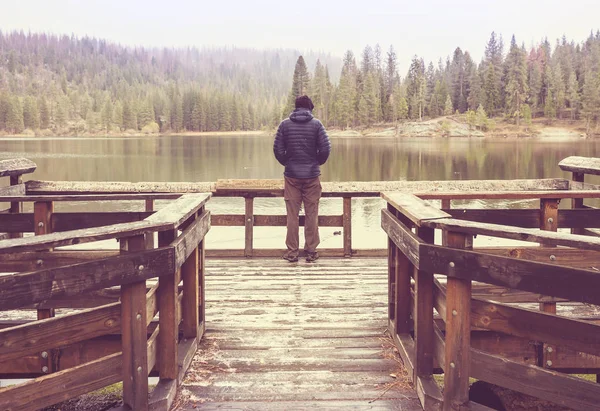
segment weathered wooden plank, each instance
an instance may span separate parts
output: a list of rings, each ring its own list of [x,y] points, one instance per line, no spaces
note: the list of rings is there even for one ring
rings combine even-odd
[[[419,247],[423,242],[395,217],[388,210],[382,209],[381,220],[381,226],[388,235],[400,250],[409,260],[414,266],[419,267],[419,261],[420,257],[419,252]]]
[[[595,304],[600,304],[600,297],[595,291],[600,285],[600,275],[597,271],[566,267],[499,256],[463,250],[452,250],[438,246],[423,244],[420,247],[422,268],[432,270],[433,272],[467,280],[471,280],[552,296],[565,298],[570,300]],[[450,268],[450,262],[454,263],[454,267]]]
[[[420,226],[423,221],[450,217],[449,214],[435,207],[416,196],[408,193],[398,192],[382,192],[380,196],[409,219],[416,224]]]
[[[121,328],[123,375],[123,402],[133,410],[148,410],[148,352],[147,329],[147,301],[145,280],[121,285]],[[127,248],[125,254],[144,250],[146,242],[144,234],[138,236],[126,238]]]
[[[198,334],[199,318],[199,291],[198,260],[198,244],[187,257],[181,268],[182,273],[183,285],[182,315],[183,317],[183,338],[195,338]]]
[[[523,393],[547,400],[574,410],[585,410],[596,409],[600,400],[600,385],[585,380],[535,366],[517,363],[479,350],[472,350],[471,377],[478,379]]]
[[[225,180],[219,180],[215,183],[211,182],[194,183],[188,182],[141,182],[137,183],[119,182],[90,182],[86,181],[72,182],[28,181],[26,185],[29,194],[54,194],[58,193],[62,195],[87,193],[91,194],[146,193],[200,193],[213,192],[215,196],[241,196],[246,194],[255,196],[283,196],[283,180],[278,180],[274,185],[272,180],[266,180],[268,184],[264,184],[264,180],[234,180],[229,183]],[[323,197],[342,197],[346,196],[359,197],[363,196],[378,197],[382,191],[399,191],[415,193],[466,191],[486,191],[492,194],[497,191],[565,190],[569,189],[569,181],[564,179],[505,180],[417,181],[386,181],[364,182],[323,182]]]
[[[74,213],[54,213],[52,216],[52,226],[54,232],[60,232],[86,228],[100,227],[109,225],[133,222],[141,221],[153,214],[152,212],[76,212]]]
[[[106,182],[84,181],[40,181],[32,180],[26,182],[26,185],[28,194],[40,195],[45,194],[75,195],[88,194],[122,194],[126,193],[133,194],[182,193],[204,193],[214,191],[215,183],[209,182],[141,182],[134,183],[130,182]]]
[[[4,362],[47,349],[59,347],[118,331],[121,323],[120,316],[120,304],[115,303],[109,305],[72,314],[51,318],[33,323],[18,326],[0,330],[0,357]]]
[[[0,231],[10,233],[25,233],[34,232],[34,217],[33,213],[20,213],[16,214],[0,214]]]
[[[0,188],[0,197],[7,196],[24,196],[26,192],[26,188],[24,183],[20,183],[20,184],[9,186],[4,187]],[[14,200],[10,201],[14,203]]]
[[[529,247],[478,247],[474,251],[483,252],[489,254],[498,255],[525,260],[541,262],[556,265],[579,268],[594,269],[593,267],[600,269],[600,252],[591,250],[583,250],[571,248],[551,248]]]
[[[211,215],[210,211],[204,211],[189,227],[184,230],[182,234],[178,236],[172,244],[175,250],[175,265],[177,268],[181,266],[192,252],[197,248],[199,243],[203,240],[206,234],[211,229]]]
[[[180,269],[176,267],[168,275],[159,279],[158,295],[159,307],[159,316],[160,332],[158,338],[159,372],[161,379],[176,379],[178,371],[177,366],[177,348],[178,332],[177,311],[176,307],[177,301],[177,285],[179,281],[173,271]],[[159,233],[158,238],[158,246],[162,247],[172,243],[177,236],[177,230],[175,229]]]
[[[454,218],[464,220],[495,224],[501,224],[518,227],[529,228],[539,228],[540,224],[539,209],[452,209],[447,211]],[[562,209],[558,214],[558,228],[598,228],[600,225],[600,210],[594,209],[583,209],[579,208],[574,210],[570,209]]]
[[[424,221],[423,225],[431,228],[442,229],[474,235],[485,235],[502,238],[506,238],[523,241],[534,242],[550,245],[555,245],[594,250],[600,250],[600,238],[563,233],[547,232],[539,230],[513,227],[506,225],[502,225],[467,221],[455,219],[441,219],[437,220]]]
[[[142,201],[149,200],[168,200],[180,198],[181,194],[177,193],[133,193],[111,194],[52,194],[44,195],[32,194],[26,195],[23,192],[23,195],[0,195],[0,202],[34,202],[41,201],[64,202],[85,202],[108,201],[129,201],[138,200]],[[26,188],[30,182],[25,183]]]
[[[96,290],[115,285],[132,283],[154,277],[168,275],[174,271],[174,251],[170,248],[165,248],[137,253],[62,267],[46,269],[28,273],[0,276],[0,309],[13,309],[50,299],[54,297],[62,297],[75,295],[88,291]]]
[[[507,333],[508,334],[557,345],[565,345],[579,351],[595,355],[600,355],[600,325],[584,321],[564,317],[549,313],[535,311],[509,306],[504,304],[472,299],[472,315],[471,324],[476,327]]]
[[[414,268],[415,290],[414,313],[415,359],[415,380],[419,377],[430,378],[433,371],[433,281],[434,273]],[[422,240],[428,243],[434,243],[434,230],[427,228],[417,227],[417,234]]]
[[[209,249],[205,251],[209,258],[239,258],[244,257],[244,249]],[[255,248],[253,251],[253,258],[280,258],[287,251],[284,249],[259,249]],[[384,257],[387,253],[387,249],[352,249],[352,257]],[[318,252],[321,257],[344,257],[344,251],[342,248],[336,249],[323,249],[319,248]],[[302,249],[300,252],[300,257],[304,257],[305,253]]]
[[[213,215],[211,217],[211,225],[216,226],[245,226],[245,215]],[[285,215],[254,215],[254,226],[286,226],[287,223]],[[319,227],[343,227],[343,216],[323,215],[319,215],[318,220]],[[305,226],[305,215],[299,215],[299,226]]]
[[[253,247],[253,242],[254,234],[253,236],[254,228],[254,197],[246,197],[245,200],[245,245],[244,249],[246,257],[252,257]]]
[[[394,328],[398,334],[410,333],[412,325],[410,319],[410,305],[411,273],[414,269],[408,258],[402,253],[392,240],[389,240],[390,248],[393,249],[393,264],[390,268],[393,272],[393,276],[395,280],[393,287],[389,292],[393,300],[393,312]]]
[[[121,238],[168,229],[169,224],[161,223],[153,223],[146,221],[134,222],[94,228],[75,230],[59,233],[55,233],[39,236],[5,240],[0,241],[0,254],[17,252],[42,250],[50,248],[93,242],[108,239]]]
[[[352,206],[351,197],[343,197],[343,214],[342,218],[343,226],[343,233],[344,255],[349,258],[352,254]]]
[[[324,406],[332,410],[365,411],[420,411],[422,408],[416,399],[404,398],[398,399],[379,399],[375,402],[366,404],[364,399],[350,400],[336,400],[318,401],[310,400],[289,402],[291,401],[274,401],[266,402],[262,401],[214,402],[202,402],[202,410],[207,411],[212,411],[228,409],[251,411],[274,411],[287,410],[291,411],[312,410],[318,409]],[[181,411],[192,410],[196,404],[192,403],[190,407],[184,406]]]
[[[592,186],[588,184],[586,188],[584,181],[585,177],[584,173],[577,172],[573,172],[572,176],[572,180],[574,180],[570,182],[570,189],[576,189],[573,185],[579,185],[578,189],[600,189],[600,186],[589,187]],[[571,209],[580,209],[584,207],[584,199],[571,199]],[[573,228],[571,231],[572,234],[584,234],[583,229],[579,228]]]
[[[34,411],[104,387],[118,382],[122,377],[122,357],[120,352],[64,371],[61,371],[20,384],[0,389],[0,408],[4,410],[19,411]]]
[[[482,191],[462,192],[458,191],[454,192],[413,192],[414,195],[424,200],[438,200],[442,199],[461,200],[477,199],[494,200],[510,199],[514,200],[543,199],[598,198],[600,198],[600,191],[594,190],[578,190],[556,189],[558,190],[528,191]]]
[[[471,279],[456,278],[449,276],[446,288],[446,320],[444,382],[444,399],[443,410],[449,410],[458,409],[469,402],[470,343],[471,287]],[[464,248],[473,242],[462,233],[448,232],[447,237],[447,246],[451,248]],[[456,268],[454,263],[450,262],[447,267],[451,274]]]
[[[16,158],[12,159],[0,160],[0,177],[11,176],[15,176],[19,175],[32,173],[36,170],[37,166],[34,162],[28,159],[24,158]]]
[[[182,196],[177,200],[148,217],[145,221],[153,223],[160,223],[169,224],[171,229],[177,228],[207,203],[211,196],[211,193],[201,193],[197,194],[186,194]]]
[[[600,158],[587,157],[575,156],[570,156],[558,162],[559,167],[564,171],[576,172],[580,173],[596,175],[600,175]]]

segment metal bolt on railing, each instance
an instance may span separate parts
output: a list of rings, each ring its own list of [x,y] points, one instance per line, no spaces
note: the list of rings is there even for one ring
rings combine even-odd
[[[553,363],[551,360],[547,360],[549,361],[546,361],[546,365],[549,367],[551,367]]]
[[[546,349],[546,350],[548,353],[552,353],[553,352],[553,348],[550,346],[549,345]]]
[[[454,262],[450,262],[449,265],[452,269],[453,268],[455,267],[455,263]]]
[[[139,265],[138,268],[139,272],[140,271],[144,270],[144,265]]]
[[[553,223],[554,219],[553,221],[553,217],[552,219],[551,217],[547,219],[548,223],[551,223],[549,224]]]
[[[48,357],[48,352],[45,351],[41,353],[41,357],[44,359],[47,359]]]
[[[457,316],[457,311],[456,310],[452,310],[452,314],[453,316]]]
[[[556,256],[554,255],[550,255],[550,259],[551,261],[555,261],[556,260]]]
[[[43,366],[42,368],[42,372],[44,373],[48,373],[49,371],[48,367],[47,366]]]

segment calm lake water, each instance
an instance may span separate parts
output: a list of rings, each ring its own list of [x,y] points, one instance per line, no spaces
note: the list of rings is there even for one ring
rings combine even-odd
[[[272,155],[272,139],[268,137],[246,136],[213,137],[209,136],[174,136],[170,137],[85,138],[7,138],[0,140],[0,158],[26,157],[37,163],[38,170],[26,179],[86,181],[211,181],[229,178],[281,178],[283,170]],[[600,141],[579,139],[569,140],[508,139],[504,140],[421,138],[417,139],[357,138],[333,138],[332,143],[332,157],[322,169],[322,181],[464,180],[568,177],[568,173],[561,172],[557,165],[560,160],[571,155],[600,156]],[[353,200],[353,244],[355,248],[385,247],[385,239],[379,227],[379,211],[382,204],[378,199]],[[212,229],[207,240],[208,248],[243,248],[243,228],[217,228]],[[256,227],[255,232],[255,247],[283,247],[284,229]],[[215,198],[211,200],[210,209],[216,213],[243,212],[243,200]],[[255,206],[256,214],[285,214],[285,208],[282,199],[258,199]],[[339,229],[321,228],[322,247],[341,247],[341,237],[332,233]],[[341,199],[327,199],[322,201],[321,214],[341,214]],[[115,205],[103,204],[97,205],[78,204],[74,206],[58,205],[57,210],[72,210],[111,209]],[[504,202],[501,206],[518,207],[536,206],[530,202]],[[137,202],[122,205],[120,209],[139,210],[144,206]],[[482,207],[482,201],[464,205],[471,207]]]

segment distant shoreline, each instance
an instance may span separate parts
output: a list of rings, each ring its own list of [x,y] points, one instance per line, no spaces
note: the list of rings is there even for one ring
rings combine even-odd
[[[363,138],[367,139],[386,138],[527,138],[553,139],[551,140],[593,138],[597,133],[586,136],[584,126],[581,121],[557,120],[550,122],[543,118],[538,118],[529,126],[519,126],[503,120],[498,120],[493,129],[484,131],[468,126],[462,116],[456,115],[421,121],[408,121],[395,124],[382,124],[374,125],[368,128],[350,129],[328,129],[328,133],[331,138]],[[223,138],[244,136],[261,137],[274,137],[276,130],[232,131],[189,132],[173,133],[157,133],[149,134],[138,132],[101,133],[89,133],[77,134],[61,133],[53,134],[47,130],[36,133],[31,132],[14,135],[0,135],[0,139],[5,138],[19,138],[86,137],[107,137],[114,138],[147,137],[151,138],[158,137],[192,136],[219,137]]]

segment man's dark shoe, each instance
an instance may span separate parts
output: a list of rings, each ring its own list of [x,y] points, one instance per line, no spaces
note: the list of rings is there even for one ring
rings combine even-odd
[[[316,252],[307,252],[306,261],[307,262],[311,263],[316,261],[319,257],[318,253]]]
[[[286,260],[291,263],[298,262],[298,256],[296,255],[291,255],[287,253],[283,255],[283,259]]]

